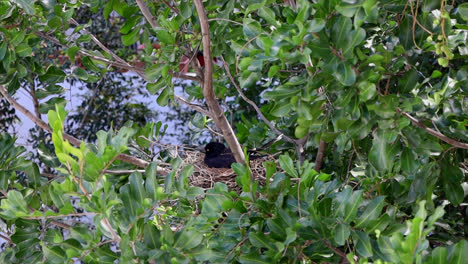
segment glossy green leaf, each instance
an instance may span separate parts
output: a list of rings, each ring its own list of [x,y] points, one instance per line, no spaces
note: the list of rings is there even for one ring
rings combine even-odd
[[[337,71],[335,72],[335,76],[340,83],[345,86],[350,86],[354,84],[356,80],[356,74],[351,65],[347,64],[349,63],[341,62],[343,63],[338,64]]]
[[[126,46],[127,46],[131,45],[135,43],[139,40],[140,36],[140,27],[137,27],[135,28],[127,34],[126,35],[122,35],[122,43]]]
[[[369,235],[366,233],[358,231],[356,231],[357,237],[356,239],[357,241],[356,247],[358,254],[362,256],[363,257],[372,257],[373,255],[373,251]]]
[[[395,161],[395,156],[399,151],[400,145],[396,142],[393,141],[395,136],[393,133],[380,130],[374,133],[374,137],[372,145],[369,154],[369,162],[378,170],[383,172],[391,170]]]
[[[411,174],[415,173],[418,168],[419,163],[418,165],[417,157],[410,148],[404,148],[401,155],[401,167],[403,171],[409,174]]]
[[[243,31],[245,35],[248,39],[252,39],[252,38],[256,37],[262,33],[262,28],[259,22],[249,18],[245,18],[243,22]]]
[[[463,3],[458,6],[458,12],[462,18],[466,21],[468,21],[468,3]]]
[[[66,75],[62,70],[57,67],[53,66],[49,67],[44,75],[39,76],[39,80],[42,82],[46,82],[50,84],[54,84],[56,83],[63,82],[65,79]]]
[[[336,243],[341,246],[345,244],[345,242],[348,238],[350,234],[350,229],[348,225],[341,223],[343,224],[338,224],[335,228],[334,233],[335,231],[334,238],[335,243]]]
[[[266,21],[272,25],[277,26],[278,24],[276,21],[276,16],[273,10],[268,7],[264,6],[260,8],[259,8],[258,12],[259,16],[266,20]]]
[[[26,13],[30,15],[34,15],[35,14],[34,3],[36,1],[32,0],[13,0],[11,1],[17,4],[17,5],[23,9]]]
[[[184,229],[180,234],[176,235],[176,241],[175,239],[174,247],[180,248],[182,250],[191,249],[199,245],[203,239],[203,237],[201,234],[194,230]]]
[[[297,172],[294,166],[292,159],[287,155],[281,155],[279,159],[280,166],[292,177],[297,178],[298,176]]]
[[[379,217],[383,207],[384,203],[384,199],[383,195],[378,197],[374,198],[366,207],[363,213],[359,216],[355,222],[355,226],[356,228],[363,227],[367,227],[371,221],[376,219]]]

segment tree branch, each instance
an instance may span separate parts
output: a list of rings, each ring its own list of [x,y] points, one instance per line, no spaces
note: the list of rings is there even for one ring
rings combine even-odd
[[[38,118],[23,106],[16,101],[16,100],[9,96],[7,91],[3,85],[0,85],[0,92],[5,98],[13,107],[21,112],[25,115],[39,127],[47,132],[52,133],[52,129],[42,120]],[[117,155],[117,159],[126,162],[133,164],[139,167],[145,168],[150,163],[146,161],[126,154],[121,153]],[[68,134],[63,133],[63,137],[67,140],[72,144],[76,146],[80,146],[81,142],[82,141]]]
[[[326,148],[326,143],[324,140],[320,140],[319,147],[317,153],[315,164],[315,168],[314,166],[315,171],[319,172],[322,167],[322,166],[324,155]]]
[[[146,5],[143,1],[144,0],[136,0],[136,2],[142,13],[146,19],[150,24],[153,27],[151,28],[159,27],[159,25],[154,17],[151,13]]]
[[[227,74],[232,83],[240,95],[244,100],[245,101],[253,107],[257,113],[257,114],[265,123],[271,129],[278,135],[282,137],[285,141],[296,144],[296,140],[289,137],[285,135],[270,122],[263,114],[257,105],[244,94],[242,90],[236,82],[233,77],[230,71],[229,66],[225,61],[223,57],[221,56],[222,61]]]
[[[124,61],[116,55],[120,60],[118,60],[122,62],[117,62],[109,60],[105,58],[91,54],[85,51],[79,50],[78,53],[88,56],[93,59],[101,61],[113,66],[135,72],[138,75],[142,78],[147,81],[146,74],[145,76],[145,71],[143,68],[135,67]],[[192,76],[188,74],[180,73],[175,72],[171,71],[172,76],[177,78],[194,81],[201,82],[200,78],[197,76]],[[197,107],[181,97],[174,94],[175,99],[188,106],[195,110],[207,115],[208,111]],[[67,45],[60,43],[60,41],[53,37],[46,34],[42,32],[37,31],[35,34],[54,43],[54,44],[62,46],[66,48],[70,48]],[[211,117],[211,113],[207,116]]]
[[[213,119],[218,128],[220,128],[237,162],[246,165],[245,157],[241,147],[235,135],[233,130],[224,114],[223,110],[219,104],[214,93],[212,71],[213,73],[213,63],[210,45],[211,45],[210,34],[209,27],[205,10],[201,0],[193,0],[199,17],[202,35],[203,53],[205,63],[203,83],[203,93]]]
[[[425,125],[419,120],[415,118],[408,113],[403,111],[402,112],[400,108],[397,108],[397,112],[411,120],[413,125],[423,129],[428,133],[457,148],[468,149],[468,143],[465,143],[457,141],[448,137],[441,133],[430,128]]]

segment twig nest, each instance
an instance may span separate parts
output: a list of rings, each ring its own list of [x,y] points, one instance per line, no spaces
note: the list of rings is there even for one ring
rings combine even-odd
[[[189,177],[189,185],[200,187],[205,189],[212,188],[216,182],[220,182],[224,183],[228,186],[229,190],[233,190],[240,193],[241,188],[237,184],[235,179],[237,175],[232,168],[209,168],[204,162],[204,154],[199,152],[185,150],[184,152],[185,156],[183,158],[182,167],[190,164],[194,166],[194,173]],[[254,180],[262,185],[265,185],[266,170],[263,162],[270,160],[275,161],[274,157],[266,155],[266,156],[255,159],[250,161],[251,174]]]

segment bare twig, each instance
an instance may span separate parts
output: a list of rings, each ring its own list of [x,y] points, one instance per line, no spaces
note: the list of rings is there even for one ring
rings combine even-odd
[[[229,124],[223,110],[216,99],[213,87],[213,63],[211,51],[211,44],[209,27],[205,10],[203,5],[202,0],[193,0],[199,17],[202,35],[203,51],[204,59],[205,63],[203,83],[203,93],[209,109],[218,128],[220,128],[237,162],[245,165],[246,163],[244,154],[231,126]]]
[[[412,121],[412,124],[418,127],[423,129],[428,133],[455,147],[457,148],[468,149],[468,143],[465,143],[457,141],[446,136],[445,135],[430,128],[425,125],[419,120],[410,115],[409,113],[401,111],[400,107],[397,110],[400,114],[405,116]]]

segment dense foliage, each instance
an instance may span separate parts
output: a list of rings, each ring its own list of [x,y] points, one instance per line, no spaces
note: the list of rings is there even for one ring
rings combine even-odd
[[[40,152],[40,167],[30,159],[24,148],[14,146],[15,138],[7,134],[0,135],[1,232],[8,245],[0,255],[1,263],[70,263],[79,260],[85,263],[224,263],[340,263],[467,263],[468,243],[466,239],[468,154],[468,4],[458,0],[405,1],[401,0],[225,1],[98,1],[38,1],[0,1],[0,92],[17,110],[22,111],[13,97],[25,82],[39,82],[37,112],[29,116],[40,128],[51,131],[55,153]],[[183,167],[180,158],[170,160],[172,171],[163,171],[158,165],[165,156],[155,155],[153,145],[163,132],[162,124],[126,125],[123,119],[118,128],[89,135],[85,130],[74,135],[97,141],[84,143],[64,133],[74,121],[67,118],[60,83],[74,78],[95,87],[113,71],[136,73],[160,106],[185,104],[198,112],[189,123],[195,133],[200,133],[224,114],[231,120],[238,140],[246,147],[259,147],[273,139],[278,139],[266,149],[271,153],[281,152],[276,162],[265,162],[266,185],[254,182],[249,167],[236,162],[233,166],[242,193],[230,192],[222,182],[207,191],[190,185],[188,179],[195,167],[191,165]],[[87,29],[98,17],[106,22],[101,25],[121,37],[105,41],[105,30],[92,34]],[[215,97],[225,106],[225,113],[215,112],[207,88],[212,78]],[[175,77],[194,81],[180,95],[174,88]],[[109,114],[100,122],[91,124],[105,129],[112,128]],[[51,45],[57,51],[50,61],[44,54]],[[112,79],[102,92],[111,95]],[[47,113],[48,126],[43,123],[40,113]],[[211,71],[210,50],[216,63]],[[197,58],[200,50],[205,54],[204,62]],[[203,33],[208,25],[211,41]]]

